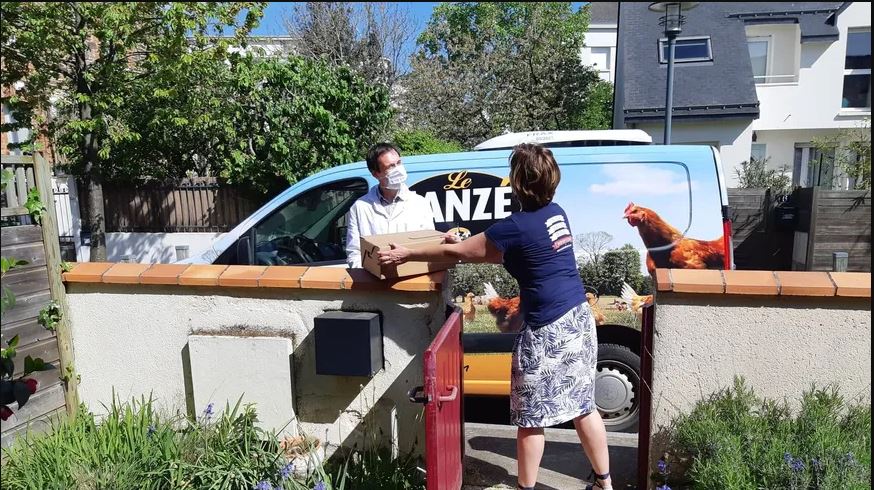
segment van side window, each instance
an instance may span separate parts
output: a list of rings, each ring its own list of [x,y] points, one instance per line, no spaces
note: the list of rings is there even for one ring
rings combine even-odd
[[[306,264],[322,262],[340,262],[345,260],[346,214],[357,199],[368,192],[367,182],[362,179],[350,179],[331,183],[308,191],[291,200],[257,225],[254,230],[254,252],[256,265],[279,265]]]

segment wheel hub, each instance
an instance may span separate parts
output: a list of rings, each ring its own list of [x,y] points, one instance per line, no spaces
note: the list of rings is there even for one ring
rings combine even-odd
[[[612,419],[629,414],[634,407],[634,400],[635,396],[633,384],[626,374],[615,368],[607,366],[599,366],[595,382],[595,402],[605,419]]]

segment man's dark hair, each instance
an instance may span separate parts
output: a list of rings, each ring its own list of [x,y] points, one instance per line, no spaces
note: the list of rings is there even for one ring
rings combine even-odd
[[[374,145],[367,151],[366,161],[368,169],[372,172],[377,172],[380,170],[378,160],[384,154],[393,151],[400,155],[400,152],[398,148],[392,144],[387,142],[382,142]]]

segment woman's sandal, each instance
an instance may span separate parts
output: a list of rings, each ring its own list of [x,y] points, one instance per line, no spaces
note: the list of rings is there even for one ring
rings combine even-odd
[[[522,484],[517,484],[518,490],[533,490],[536,488],[533,486],[527,487],[520,485]]]
[[[605,487],[597,480],[605,480],[610,477],[610,473],[608,472],[604,474],[597,474],[593,469],[588,478],[588,479],[593,481],[586,486],[586,490],[594,490],[596,487],[602,489],[608,488],[612,488],[612,484],[610,487]]]

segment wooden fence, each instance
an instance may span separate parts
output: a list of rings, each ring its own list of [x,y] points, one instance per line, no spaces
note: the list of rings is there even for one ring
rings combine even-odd
[[[104,186],[105,220],[107,232],[227,232],[259,208],[270,196],[247,193],[236,187],[220,183],[217,179],[207,176],[181,180],[177,183],[134,186]],[[83,210],[83,218],[88,214]]]
[[[14,415],[2,423],[1,443],[5,448],[18,435],[27,430],[38,431],[48,428],[49,419],[66,411],[71,414],[79,405],[76,394],[77,382],[75,375],[62,382],[62,375],[74,372],[64,287],[60,277],[61,265],[55,211],[52,200],[51,171],[46,161],[39,154],[32,156],[2,156],[2,168],[13,170],[15,178],[4,190],[2,210],[5,225],[0,230],[2,237],[2,257],[26,260],[27,264],[11,270],[3,276],[2,286],[15,294],[15,305],[3,313],[0,337],[4,346],[17,335],[19,340],[14,361],[16,378],[23,372],[25,357],[41,358],[53,365],[52,369],[35,373],[30,376],[39,382],[38,390],[21,410],[13,404]],[[21,224],[20,216],[29,214],[24,205],[29,190],[35,187],[45,208],[39,224]],[[38,315],[54,302],[62,318],[53,331],[48,330],[38,323]]]
[[[833,255],[836,251],[848,253],[847,271],[866,272],[871,271],[871,208],[870,191],[833,191],[816,187],[797,189],[781,203],[767,189],[729,189],[729,200],[733,230],[735,264],[738,269],[767,270],[807,270],[830,271],[834,268]],[[778,213],[781,207],[795,216],[794,220],[780,221]]]
[[[835,191],[816,188],[800,189],[793,195],[794,203],[799,209],[799,221],[795,237],[796,249],[793,260],[794,267],[799,270],[831,271],[833,267],[833,253],[838,252],[848,253],[847,272],[871,272],[871,191],[848,190]]]

